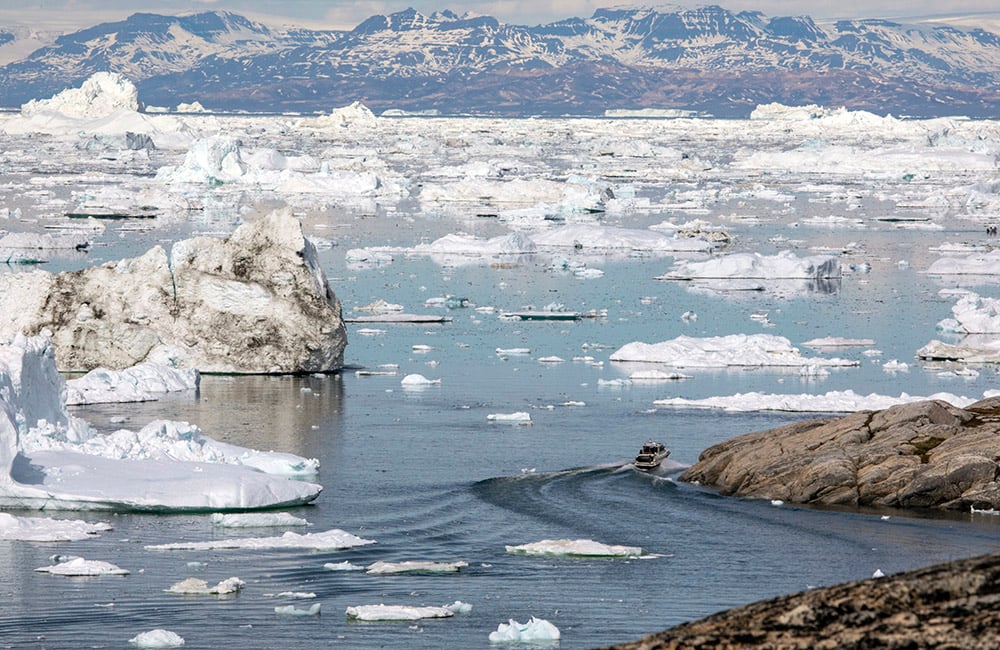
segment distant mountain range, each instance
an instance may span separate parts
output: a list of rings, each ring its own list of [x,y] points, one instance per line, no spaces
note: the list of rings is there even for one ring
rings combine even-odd
[[[369,18],[350,31],[275,30],[231,12],[210,12],[181,17],[138,13],[121,22],[105,23],[64,36],[20,60],[0,67],[0,106],[16,108],[30,99],[48,97],[100,71],[120,72],[136,83],[145,104],[169,107],[196,100],[213,111],[325,112],[359,99],[377,113],[387,109],[499,115],[601,114],[608,109],[674,108],[699,111],[718,116],[742,116],[761,103],[814,104],[912,116],[963,115],[1000,118],[1000,34],[939,24],[906,25],[882,20],[845,20],[821,26],[808,17],[773,17],[710,6],[692,10],[600,9],[589,18],[573,18],[535,27],[504,24],[490,16],[460,16],[448,11],[424,15],[412,9]],[[0,44],[14,36],[0,27]]]

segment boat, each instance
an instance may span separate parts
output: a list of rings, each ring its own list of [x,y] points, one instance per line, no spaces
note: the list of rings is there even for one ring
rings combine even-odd
[[[665,458],[669,457],[670,451],[666,446],[661,443],[650,440],[643,445],[639,453],[634,460],[634,465],[636,469],[647,471],[657,468]]]

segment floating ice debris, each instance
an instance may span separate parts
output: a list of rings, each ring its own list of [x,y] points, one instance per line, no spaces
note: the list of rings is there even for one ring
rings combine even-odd
[[[473,607],[471,604],[456,600],[454,603],[444,606],[456,614],[464,614],[472,612]]]
[[[468,563],[463,561],[447,562],[415,561],[391,562],[377,561],[367,567],[366,573],[381,575],[423,573],[457,573],[462,568],[467,567]]]
[[[916,355],[919,359],[935,361],[952,361],[964,363],[1000,363],[1000,339],[992,335],[968,335],[956,344],[950,344],[937,340],[933,340],[916,351]]]
[[[560,357],[556,356],[546,356],[538,358],[538,362],[543,363],[548,363],[552,364],[563,363],[565,360]]]
[[[73,405],[148,401],[158,399],[159,394],[180,391],[197,389],[201,377],[196,369],[180,369],[154,363],[141,363],[121,371],[97,368],[80,377],[66,381],[67,390],[66,405]]]
[[[610,355],[610,361],[653,362],[667,364],[674,367],[797,367],[813,365],[832,366],[858,366],[858,361],[835,358],[807,358],[801,356],[798,349],[792,346],[789,340],[780,336],[761,334],[737,334],[725,336],[699,338],[682,335],[672,340],[654,344],[635,342],[627,344]]]
[[[546,620],[532,617],[529,621],[522,624],[513,619],[509,619],[509,623],[499,623],[497,630],[490,633],[488,638],[491,643],[507,643],[511,642],[532,644],[538,643],[554,642],[560,640],[560,632],[557,627]]]
[[[54,565],[36,568],[35,571],[49,573],[55,575],[78,577],[85,576],[122,576],[129,575],[129,571],[107,562],[98,560],[88,560],[81,558],[74,558]]]
[[[642,547],[615,545],[609,545],[587,539],[557,539],[555,540],[545,540],[516,546],[508,545],[504,547],[508,553],[523,555],[561,556],[576,557],[638,557],[642,555]]]
[[[883,370],[890,373],[904,372],[908,372],[909,368],[908,364],[894,359],[887,362],[882,365]]]
[[[532,238],[538,247],[557,247],[603,251],[691,252],[708,252],[713,248],[713,244],[703,239],[683,237],[675,237],[651,230],[630,229],[588,224],[568,224],[562,227],[533,235]]]
[[[975,505],[970,505],[970,514],[1000,515],[1000,511],[992,508],[982,509],[975,508]]]
[[[975,293],[967,292],[959,296],[957,303],[952,307],[953,319],[939,323],[939,329],[960,333],[977,334],[1000,333],[1000,299],[983,297]]]
[[[172,648],[183,647],[186,641],[179,635],[171,631],[163,629],[155,629],[137,635],[129,640],[131,644],[140,648]]]
[[[356,330],[357,334],[364,336],[377,336],[382,335],[386,333],[386,329],[372,328],[360,328]]]
[[[631,380],[623,378],[607,379],[599,378],[597,383],[599,387],[623,388],[631,385]]]
[[[497,348],[495,352],[497,355],[504,356],[522,356],[529,355],[532,351],[528,348]]]
[[[259,513],[212,513],[210,522],[215,526],[226,528],[269,527],[306,526],[310,525],[308,521],[285,512],[263,512]]]
[[[698,317],[696,313],[690,310],[684,312],[681,316],[681,320],[684,322],[693,322],[697,321]]]
[[[824,413],[853,412],[865,410],[881,410],[897,405],[933,399],[940,399],[960,408],[967,406],[977,400],[946,393],[936,393],[928,397],[912,396],[904,392],[897,397],[881,395],[873,393],[866,396],[860,395],[851,390],[831,391],[821,395],[799,394],[771,394],[754,392],[700,399],[670,398],[654,400],[653,405],[660,407],[707,408],[735,412],[777,411],[798,412],[819,412]]]
[[[295,592],[287,591],[275,594],[275,598],[283,598],[301,600],[315,599],[318,596],[312,592]]]
[[[365,567],[354,564],[348,561],[345,561],[337,563],[325,563],[323,566],[324,569],[330,571],[360,571],[365,570]]]
[[[397,304],[391,303],[381,299],[375,301],[364,306],[354,307],[355,311],[364,312],[375,314],[383,314],[397,312],[402,312],[405,306]]]
[[[632,373],[628,376],[629,381],[638,382],[647,382],[674,381],[688,379],[692,378],[691,375],[677,372],[667,372],[655,369],[651,370],[637,371]]]
[[[0,541],[29,541],[48,542],[81,540],[95,537],[98,533],[112,530],[112,526],[106,522],[94,523],[77,520],[70,520],[35,517],[19,517],[0,511]]]
[[[927,270],[927,274],[932,275],[1000,275],[1000,250],[995,249],[985,253],[977,252],[961,257],[943,257],[931,264]]]
[[[405,388],[421,388],[434,385],[439,385],[442,381],[439,379],[429,379],[421,374],[413,373],[405,376],[401,381],[401,385]]]
[[[267,549],[302,549],[331,550],[346,549],[375,543],[375,541],[358,537],[339,529],[333,529],[319,533],[299,534],[289,531],[280,536],[222,539],[203,542],[181,542],[144,546],[148,550],[203,550],[248,549],[256,550]]]
[[[526,412],[513,412],[515,413],[501,414],[500,413],[487,415],[487,420],[493,422],[520,424],[531,424],[531,419],[530,414]]]
[[[784,505],[784,501],[779,499],[773,499],[769,502],[772,506],[779,507]]]
[[[391,605],[380,604],[378,605],[364,605],[348,607],[345,612],[348,619],[366,621],[410,621],[431,618],[445,618],[453,616],[455,612],[448,607]]]
[[[172,585],[164,591],[168,593],[191,595],[226,595],[239,592],[245,585],[244,581],[237,577],[230,577],[209,588],[207,581],[199,578],[189,577]]]
[[[852,347],[867,347],[875,345],[875,341],[871,339],[856,339],[841,337],[824,337],[808,340],[801,345],[816,348],[829,348]]]
[[[876,569],[873,573],[872,578],[881,578],[885,576],[881,569]]]
[[[318,616],[321,612],[321,603],[315,603],[305,609],[296,608],[294,605],[282,606],[277,606],[273,609],[277,615],[284,616],[302,617],[307,616]]]

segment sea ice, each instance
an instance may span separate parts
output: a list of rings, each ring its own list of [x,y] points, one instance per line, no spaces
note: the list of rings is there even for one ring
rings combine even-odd
[[[589,539],[554,539],[513,546],[509,545],[505,546],[506,551],[513,554],[524,555],[563,556],[574,557],[625,557],[634,558],[642,555],[642,548],[638,547],[618,545],[609,545]]]
[[[364,605],[348,607],[345,612],[348,619],[368,621],[410,621],[431,618],[445,618],[453,616],[455,612],[448,607],[391,605],[380,604],[378,605]]]
[[[246,549],[254,550],[269,549],[294,549],[339,550],[374,544],[374,540],[364,539],[339,529],[333,529],[317,533],[298,534],[289,530],[280,536],[221,539],[203,542],[181,542],[144,546],[149,550],[211,550]]]
[[[122,576],[129,575],[129,571],[107,562],[98,560],[88,560],[81,558],[74,558],[51,566],[36,568],[36,572],[45,572],[56,575],[80,577],[85,576]]]
[[[758,253],[738,253],[702,260],[675,260],[674,269],[656,279],[667,280],[745,279],[779,280],[784,279],[828,280],[842,277],[838,259],[830,256],[813,256],[801,258],[791,251],[784,251],[769,256]]]
[[[529,413],[525,412],[513,412],[515,413],[502,414],[500,413],[487,415],[487,421],[494,422],[520,424],[524,425],[531,423],[531,418]]]
[[[701,238],[675,237],[650,230],[644,230],[585,224],[569,224],[559,228],[532,235],[532,239],[538,247],[550,248],[554,247],[606,251],[638,251],[668,253],[678,252],[693,253],[708,253],[715,245]]]
[[[391,562],[377,561],[367,567],[366,573],[380,575],[426,573],[457,573],[462,568],[467,567],[468,563],[463,561],[447,562],[415,561]]]
[[[540,643],[554,642],[559,640],[561,635],[557,627],[546,620],[533,617],[523,625],[512,618],[506,623],[499,624],[497,630],[490,633],[488,638],[491,643],[501,643],[512,642],[533,644]]]
[[[226,595],[239,592],[245,585],[244,581],[237,577],[231,577],[221,581],[217,584],[210,587],[206,581],[201,578],[190,577],[174,584],[164,591],[170,593],[190,595],[198,594],[211,595]]]
[[[653,344],[638,342],[628,343],[610,355],[610,361],[629,362],[649,362],[666,364],[675,367],[694,367],[713,368],[746,366],[757,367],[850,366],[860,365],[857,361],[835,358],[803,357],[787,338],[764,334],[736,334],[724,336],[699,338],[682,335],[672,340]]]
[[[985,253],[975,252],[966,256],[952,256],[939,258],[929,266],[926,273],[930,275],[974,275],[991,276],[1000,275],[1000,250],[995,249]]]
[[[163,629],[155,629],[153,630],[141,633],[130,639],[130,643],[140,648],[172,648],[183,647],[186,641],[180,636],[174,632]]]

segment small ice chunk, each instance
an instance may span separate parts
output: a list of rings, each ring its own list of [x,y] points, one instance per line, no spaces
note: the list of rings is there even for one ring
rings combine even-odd
[[[501,623],[496,631],[489,633],[489,642],[494,643],[514,642],[525,643],[533,643],[555,641],[560,640],[560,632],[556,626],[546,620],[533,617],[527,623],[522,624],[510,618],[509,623]]]
[[[905,372],[909,372],[909,367],[907,363],[894,359],[882,365],[883,370],[890,373]]]
[[[346,615],[349,619],[369,621],[409,621],[430,618],[444,618],[453,616],[455,612],[447,607],[390,605],[381,604],[377,605],[363,605],[346,608]]]
[[[496,354],[500,356],[522,356],[531,354],[529,348],[496,348]]]
[[[437,385],[441,383],[441,379],[429,379],[422,374],[414,373],[405,376],[401,381],[401,385],[405,388],[420,388],[428,386]]]
[[[129,571],[107,562],[96,560],[87,560],[78,557],[50,566],[35,568],[36,572],[44,572],[56,575],[80,577],[81,576],[121,576],[128,575]]]
[[[487,420],[493,422],[497,422],[519,424],[531,424],[531,419],[530,414],[526,412],[513,412],[515,413],[503,414],[499,413],[487,415]]]
[[[642,555],[642,548],[633,546],[609,545],[589,539],[557,539],[553,540],[542,540],[537,542],[514,546],[509,545],[505,546],[506,552],[521,555],[531,555],[581,557],[638,557]]]
[[[207,581],[198,578],[190,577],[176,583],[164,591],[168,593],[185,594],[225,595],[235,593],[241,590],[246,583],[238,577],[231,577],[221,581],[214,586],[209,587]]]
[[[310,525],[308,521],[285,512],[264,513],[212,513],[211,522],[214,526],[228,528],[306,526]]]
[[[539,358],[538,361],[542,363],[549,363],[553,364],[562,363],[565,361],[560,357],[556,356],[548,356]]]
[[[275,607],[274,610],[277,615],[286,616],[302,617],[307,616],[318,616],[321,611],[321,603],[315,603],[306,609],[299,609],[292,605]]]
[[[141,648],[175,648],[185,646],[185,640],[180,636],[174,632],[162,629],[155,629],[153,630],[141,633],[130,639],[131,644]]]
[[[468,613],[472,611],[472,606],[471,604],[456,600],[454,603],[444,606],[456,614],[464,614]]]
[[[628,379],[633,382],[638,381],[646,382],[673,381],[693,378],[689,375],[678,372],[667,372],[655,369],[651,370],[637,371],[629,375]]]
[[[365,567],[354,564],[348,561],[345,561],[337,563],[325,563],[323,566],[324,569],[330,571],[360,571],[365,569]]]
[[[0,512],[0,541],[37,541],[41,542],[60,541],[74,541],[94,537],[97,533],[112,530],[111,525],[103,522],[97,523],[92,523],[79,520],[69,520],[35,517],[19,517],[6,513]]]
[[[302,599],[312,599],[316,598],[316,594],[312,592],[296,592],[286,591],[275,594],[275,598]]]
[[[876,569],[873,573],[872,577],[875,578],[881,578],[885,576],[881,569]]]
[[[463,561],[447,562],[413,561],[391,562],[377,561],[367,567],[367,573],[382,575],[412,573],[456,573],[462,568],[467,567],[468,563]]]

